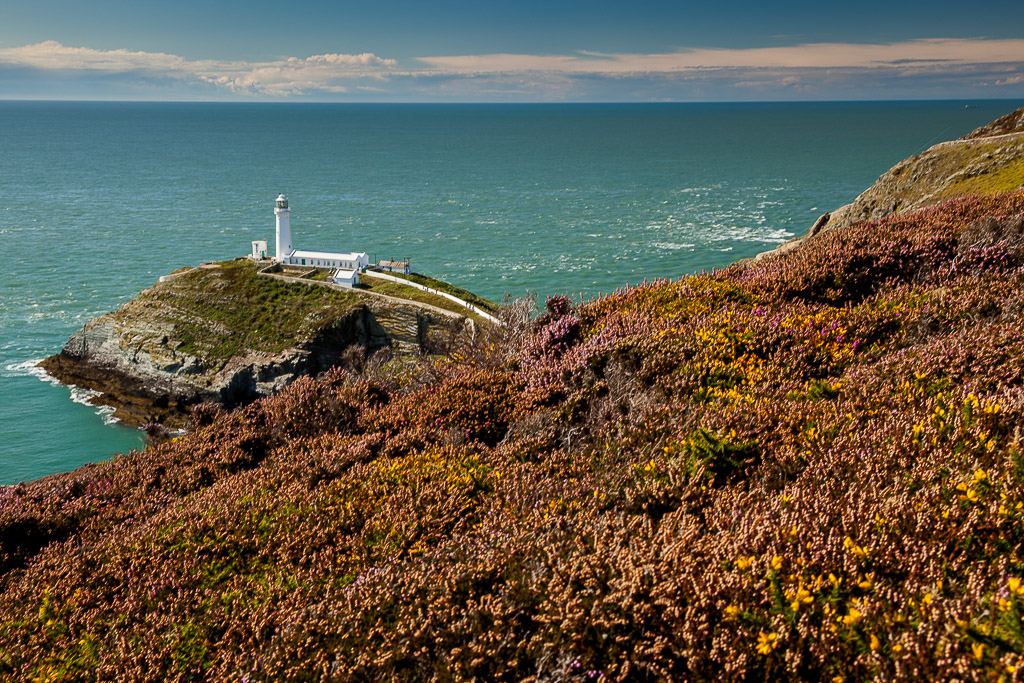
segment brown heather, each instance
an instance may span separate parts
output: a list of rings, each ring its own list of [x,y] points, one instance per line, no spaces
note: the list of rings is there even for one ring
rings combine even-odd
[[[554,296],[541,319],[529,320],[529,303],[515,302],[503,311],[510,326],[449,358],[399,366],[369,362],[360,376],[336,370],[231,414],[201,406],[190,434],[114,460],[0,490],[0,678],[14,681],[709,680],[1021,680],[1024,676],[1024,461],[1020,428],[1024,414],[1024,193],[964,198],[929,209],[819,235],[794,252],[702,276],[646,284],[578,305]]]

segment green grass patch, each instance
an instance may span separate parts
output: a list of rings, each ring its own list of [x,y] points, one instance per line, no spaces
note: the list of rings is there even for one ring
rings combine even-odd
[[[996,194],[1014,190],[1024,186],[1024,157],[1012,163],[989,172],[969,177],[958,178],[943,192],[944,196],[954,196],[962,194]]]
[[[247,350],[278,353],[298,342],[311,338],[320,330],[334,324],[360,302],[359,294],[295,282],[286,282],[258,275],[257,267],[244,259],[219,263],[214,267],[196,269],[171,281],[158,284],[140,296],[136,302],[151,309],[156,320],[174,324],[174,336],[165,342],[180,353],[188,354],[215,365]]]

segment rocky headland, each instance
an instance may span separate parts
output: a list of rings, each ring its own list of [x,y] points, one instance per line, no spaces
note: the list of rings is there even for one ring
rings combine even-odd
[[[42,361],[41,366],[60,381],[97,392],[94,403],[114,407],[114,418],[134,427],[156,422],[170,428],[183,426],[195,404],[209,402],[231,409],[279,391],[300,376],[315,375],[335,366],[352,367],[383,348],[402,354],[444,353],[475,333],[476,322],[464,314],[427,303],[401,298],[364,290],[339,291],[322,282],[261,275],[251,261],[242,259],[183,269],[165,277],[119,309],[90,321],[72,335],[61,352]]]

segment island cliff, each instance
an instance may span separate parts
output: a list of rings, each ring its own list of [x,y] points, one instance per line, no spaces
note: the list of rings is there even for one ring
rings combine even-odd
[[[114,418],[134,427],[156,422],[168,427],[183,426],[195,404],[209,402],[233,408],[279,391],[300,376],[315,375],[335,366],[352,367],[377,351],[387,349],[402,354],[444,353],[475,333],[475,321],[460,313],[421,302],[355,289],[341,292],[323,282],[300,280],[288,282],[260,275],[252,261],[240,260],[184,269],[166,277],[117,310],[88,322],[71,337],[60,353],[48,358],[40,365],[58,380],[99,393],[93,402],[115,408]]]
[[[0,679],[114,681],[365,681],[369,680],[674,681],[1020,681],[1024,669],[1024,190],[962,196],[817,233],[797,248],[710,273],[646,283],[578,304],[554,295],[537,318],[530,300],[504,310],[505,326],[485,328],[447,357],[425,356],[397,367],[333,368],[231,412],[208,406],[195,409],[187,434],[95,465],[0,490]],[[186,339],[176,351],[220,348],[215,338]]]

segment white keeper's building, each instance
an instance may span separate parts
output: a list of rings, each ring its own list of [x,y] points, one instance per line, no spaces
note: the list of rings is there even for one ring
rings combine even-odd
[[[368,255],[364,252],[330,252],[293,249],[290,228],[290,210],[287,198],[281,193],[276,200],[274,212],[276,217],[276,239],[274,260],[282,264],[312,267],[329,268],[334,270],[332,277],[335,283],[348,286],[353,286],[359,283],[358,273],[369,265]],[[258,253],[260,244],[253,242],[253,257]],[[266,243],[262,241],[262,248],[265,256]]]

